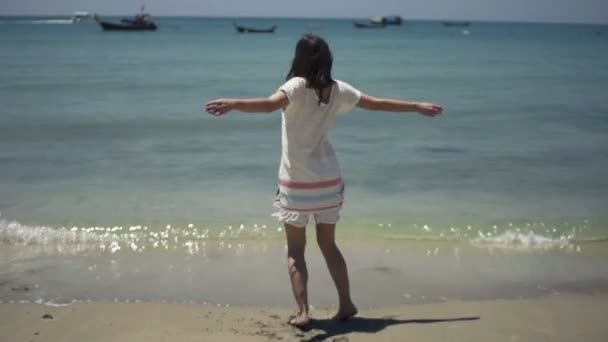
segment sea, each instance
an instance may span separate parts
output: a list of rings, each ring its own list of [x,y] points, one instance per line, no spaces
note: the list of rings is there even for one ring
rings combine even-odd
[[[233,112],[218,118],[204,113],[205,102],[221,97],[264,97],[274,93],[285,80],[298,39],[305,33],[319,34],[329,42],[334,58],[333,76],[373,96],[433,102],[443,106],[444,114],[434,119],[411,113],[370,112],[358,109],[339,117],[331,134],[346,184],[345,203],[337,229],[338,242],[344,244],[355,293],[377,293],[360,299],[368,306],[450,299],[517,297],[547,293],[608,291],[608,101],[608,25],[475,22],[465,27],[447,27],[438,21],[410,21],[381,29],[358,29],[348,19],[155,17],[160,29],[154,32],[104,32],[93,20],[74,24],[67,17],[0,17],[0,302],[36,302],[58,304],[90,300],[160,300],[252,305],[292,303],[284,270],[284,229],[272,216],[280,150],[280,113],[252,114]],[[314,243],[314,226],[308,228],[310,256],[319,271],[319,303],[331,301],[335,293]],[[278,25],[274,34],[238,34],[233,24],[261,28]],[[242,292],[243,281],[257,294]]]

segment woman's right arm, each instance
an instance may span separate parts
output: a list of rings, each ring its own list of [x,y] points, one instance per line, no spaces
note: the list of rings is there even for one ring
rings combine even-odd
[[[206,112],[215,116],[221,116],[233,110],[252,113],[269,113],[285,107],[289,104],[289,100],[284,92],[278,91],[267,98],[230,99],[218,99],[210,101],[206,104]]]
[[[417,112],[423,115],[434,117],[441,114],[443,110],[441,106],[432,103],[420,102],[414,102],[395,99],[379,98],[373,97],[362,93],[360,99],[356,106],[368,110],[380,111],[401,112]]]

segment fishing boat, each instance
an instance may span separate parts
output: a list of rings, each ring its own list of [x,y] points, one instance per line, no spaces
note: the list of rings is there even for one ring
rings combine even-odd
[[[353,21],[353,25],[358,28],[363,28],[378,29],[385,28],[386,26],[386,24],[380,23],[376,23],[371,21],[365,22],[359,22],[355,21],[354,23]]]
[[[143,5],[140,13],[131,18],[123,18],[120,22],[116,23],[105,21],[95,15],[95,19],[104,31],[155,31],[157,27],[156,23],[152,19],[150,15],[144,12]]]
[[[246,27],[237,25],[238,24],[233,24],[238,33],[273,33],[277,27],[277,25],[271,26],[273,27],[263,29]]]
[[[376,24],[391,25],[395,25],[399,26],[403,24],[403,20],[401,16],[393,15],[395,16],[388,16],[376,17],[371,19],[371,22]]]
[[[470,24],[470,22],[468,21],[442,21],[442,24],[447,27],[468,27]]]

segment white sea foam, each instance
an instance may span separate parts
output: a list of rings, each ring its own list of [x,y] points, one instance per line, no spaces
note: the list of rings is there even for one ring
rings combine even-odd
[[[50,301],[42,303],[42,305],[54,307],[64,307],[72,305],[72,303],[57,303]]]
[[[206,254],[206,242],[209,238],[217,242],[219,247],[231,249],[239,244],[224,243],[228,241],[252,238],[258,239],[267,235],[261,230],[241,224],[239,230],[200,227],[196,229],[183,227],[173,227],[169,224],[161,231],[148,231],[148,227],[140,225],[105,227],[68,227],[34,226],[26,225],[0,217],[0,244],[13,247],[7,255],[12,260],[33,257],[43,254],[75,254],[90,251],[98,251],[110,253],[138,253],[148,250],[158,249],[171,250],[182,250],[192,255],[197,254]]]
[[[10,246],[20,248],[13,248],[8,261],[13,260],[33,257],[43,254],[75,254],[94,249],[99,248],[100,244],[106,244],[112,237],[81,230],[69,230],[65,228],[61,228],[57,229],[49,226],[28,226],[15,221],[10,221],[0,218],[0,244],[4,244]]]
[[[70,230],[63,228],[58,229],[47,226],[31,226],[23,225],[15,221],[8,221],[4,219],[0,219],[0,242],[6,243],[12,245],[22,246],[37,245],[73,245],[97,243],[104,240],[104,236],[86,231]]]
[[[489,233],[478,232],[478,237],[470,240],[472,244],[479,247],[525,250],[545,250],[557,248],[567,248],[571,246],[571,243],[574,237],[573,235],[564,235],[557,237],[545,236],[531,231],[525,232],[521,232],[518,230],[508,230],[496,235]]]
[[[182,251],[192,255],[206,255],[208,248],[216,247],[222,249],[234,250],[240,254],[245,242],[253,246],[268,238],[282,238],[281,227],[276,228],[276,233],[267,231],[267,226],[255,224],[247,225],[243,224],[208,227],[193,223],[175,224],[166,224],[156,227],[150,227],[140,224],[120,226],[69,227],[29,226],[0,217],[0,244],[13,247],[7,255],[9,259],[18,259],[32,257],[42,254],[75,254],[92,251],[107,253],[140,253],[153,250]],[[498,225],[475,227],[471,225],[437,227],[426,224],[414,225],[414,231],[390,227],[391,234],[382,234],[382,238],[409,241],[441,241],[447,243],[470,243],[476,247],[494,249],[505,249],[517,251],[559,249],[574,253],[582,252],[579,244],[587,241],[579,239],[579,232],[584,231],[586,226],[566,224],[555,226],[539,222],[516,224],[510,222],[503,225]],[[426,253],[430,256],[437,256],[440,250],[431,248]]]

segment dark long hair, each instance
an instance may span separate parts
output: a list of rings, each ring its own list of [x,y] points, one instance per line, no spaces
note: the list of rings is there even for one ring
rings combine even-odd
[[[329,46],[326,41],[322,38],[313,34],[305,34],[298,42],[295,51],[295,56],[293,60],[291,68],[288,73],[286,79],[288,80],[294,77],[302,77],[306,79],[307,83],[307,87],[320,90],[332,84],[333,80],[331,76],[331,71],[333,62],[333,58]]]

